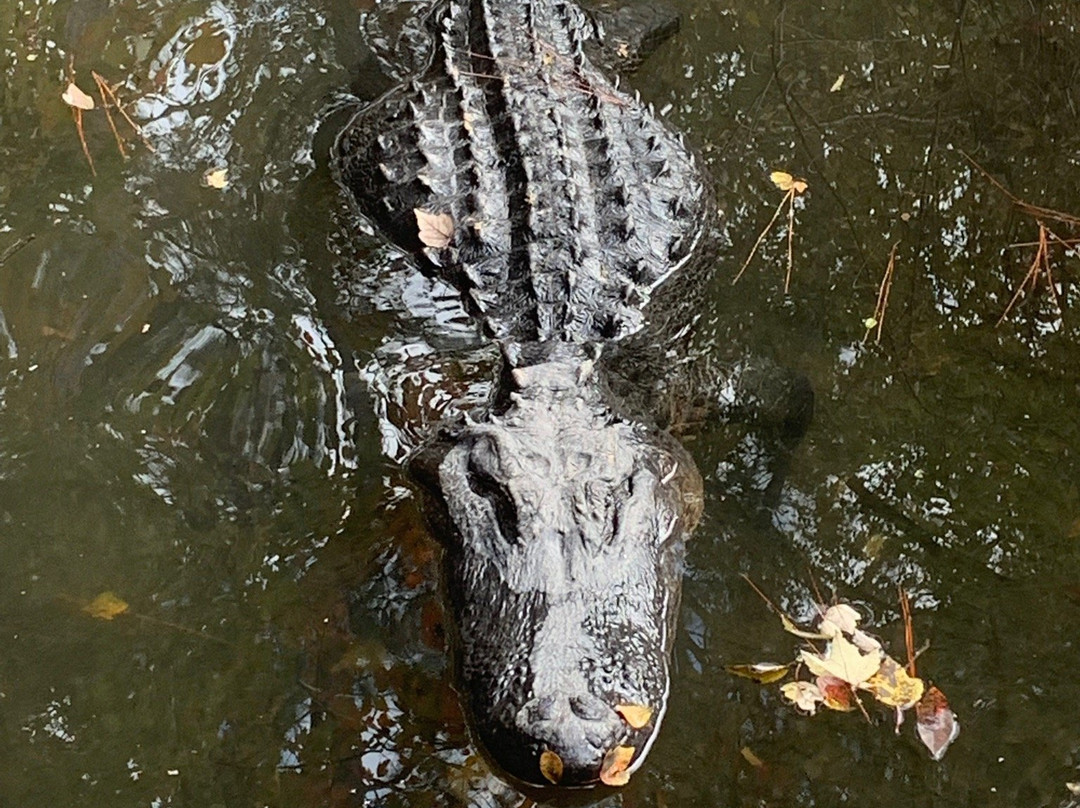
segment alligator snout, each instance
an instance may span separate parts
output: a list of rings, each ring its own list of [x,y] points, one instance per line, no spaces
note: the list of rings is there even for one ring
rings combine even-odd
[[[517,716],[517,728],[538,747],[557,756],[561,769],[558,773],[557,784],[571,786],[592,783],[597,780],[605,754],[621,742],[626,732],[626,725],[615,709],[590,693],[573,694],[551,694],[531,700],[522,707]],[[556,780],[555,773],[545,769],[545,778]]]

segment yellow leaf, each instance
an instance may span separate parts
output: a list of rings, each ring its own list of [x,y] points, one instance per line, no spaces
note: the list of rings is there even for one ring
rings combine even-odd
[[[558,754],[550,750],[545,750],[540,757],[540,770],[542,775],[550,782],[557,786],[561,780],[563,773],[564,765]]]
[[[838,77],[834,82],[830,88],[830,93],[838,92],[842,87],[846,77],[846,74],[842,73]]]
[[[843,635],[839,635],[830,640],[824,657],[806,650],[800,652],[800,659],[814,675],[835,677],[853,686],[859,685],[878,672],[883,654],[880,650],[864,653]]]
[[[868,691],[879,701],[889,707],[897,707],[905,710],[917,704],[924,694],[924,684],[921,679],[909,676],[905,669],[890,657],[886,656],[882,661],[878,673],[859,685],[860,689]]]
[[[878,320],[873,317],[867,317],[863,322],[863,324],[867,330],[871,330],[878,325]]]
[[[92,110],[95,106],[94,100],[77,86],[74,82],[71,82],[62,94],[62,100],[69,105],[76,108],[84,110]]]
[[[808,188],[808,183],[802,179],[795,179],[792,183],[791,187],[796,195],[802,195]]]
[[[208,187],[221,190],[226,188],[229,184],[227,168],[222,167],[208,170],[203,176],[203,183]]]
[[[438,249],[446,248],[450,243],[453,237],[455,228],[452,217],[445,213],[432,213],[416,207],[414,211],[417,222],[420,241],[426,246]]]
[[[725,670],[733,675],[749,679],[760,684],[771,684],[784,678],[790,670],[791,664],[767,663],[756,663],[752,664],[741,664],[726,666]]]
[[[740,752],[743,757],[749,764],[755,768],[762,769],[765,765],[764,763],[749,747],[745,746],[741,748]]]
[[[793,635],[805,639],[829,639],[829,636],[818,632],[807,631],[799,628],[786,614],[780,613],[781,622],[784,630]]]
[[[824,701],[824,697],[817,685],[813,683],[804,681],[794,681],[783,685],[780,689],[781,695],[798,709],[811,715],[815,713],[819,704]]]
[[[635,747],[617,746],[607,752],[603,760],[600,773],[600,782],[610,786],[623,786],[629,782],[630,774],[627,770],[635,752]]]
[[[105,620],[111,620],[127,611],[129,607],[128,603],[122,600],[114,593],[106,590],[83,607],[83,611],[95,618]]]
[[[779,171],[773,171],[770,175],[771,180],[781,191],[790,191],[793,186],[794,178],[790,173]]]
[[[653,709],[647,705],[625,704],[620,704],[615,707],[616,711],[631,728],[640,729],[646,726],[651,719],[653,713]]]

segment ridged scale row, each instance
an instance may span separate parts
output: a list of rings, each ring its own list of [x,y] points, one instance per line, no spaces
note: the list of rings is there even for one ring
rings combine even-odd
[[[587,341],[617,338],[640,329],[649,293],[688,257],[705,224],[701,180],[690,152],[639,101],[618,90],[590,64],[582,49],[593,28],[575,4],[562,0],[450,0],[433,9],[439,57],[426,74],[354,117],[340,145],[343,177],[368,214],[405,246],[419,250],[469,299],[489,331],[496,338]],[[455,232],[446,247],[424,247],[417,238],[415,209],[451,216]]]

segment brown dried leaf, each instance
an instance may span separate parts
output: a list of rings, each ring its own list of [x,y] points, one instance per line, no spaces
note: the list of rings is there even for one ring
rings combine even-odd
[[[848,712],[855,709],[855,697],[851,686],[845,681],[839,678],[831,676],[819,676],[815,682],[822,695],[822,703],[827,707],[835,711]]]
[[[112,620],[117,616],[126,612],[130,606],[111,591],[107,591],[100,594],[81,609],[94,618],[105,620]]]
[[[563,762],[557,753],[550,750],[545,750],[540,757],[540,770],[545,779],[557,786],[562,778],[564,767]]]
[[[74,82],[70,82],[62,94],[62,100],[70,106],[83,110],[90,110],[94,109],[95,105],[94,99],[79,88]]]
[[[767,663],[755,663],[753,664],[742,664],[726,666],[725,670],[730,674],[751,680],[760,684],[770,684],[781,680],[787,675],[791,668],[791,664]]]
[[[455,230],[453,219],[448,213],[432,213],[416,207],[414,211],[417,222],[420,241],[426,246],[438,249],[443,249],[450,245]]]
[[[633,758],[636,748],[625,746],[615,746],[605,756],[601,767],[600,776],[601,782],[609,786],[623,786],[629,782],[630,774],[627,770]]]
[[[959,735],[960,727],[944,695],[936,686],[931,686],[915,706],[917,718],[917,731],[920,739],[928,749],[935,760],[940,760],[951,743]]]
[[[620,704],[615,707],[616,711],[631,728],[640,729],[649,724],[653,714],[653,708],[645,705],[627,704]]]

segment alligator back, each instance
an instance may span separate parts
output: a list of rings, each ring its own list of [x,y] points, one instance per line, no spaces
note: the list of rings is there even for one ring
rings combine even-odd
[[[362,211],[403,247],[422,255],[433,270],[456,287],[490,334],[499,339],[589,341],[616,339],[641,329],[645,306],[654,289],[690,258],[707,224],[708,206],[693,155],[639,100],[620,91],[588,61],[582,46],[597,32],[578,6],[564,0],[452,0],[431,5],[429,24],[435,44],[427,70],[356,114],[337,141],[335,165]]]

